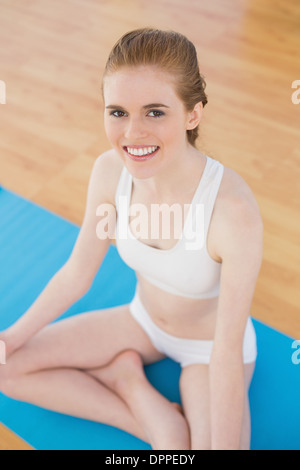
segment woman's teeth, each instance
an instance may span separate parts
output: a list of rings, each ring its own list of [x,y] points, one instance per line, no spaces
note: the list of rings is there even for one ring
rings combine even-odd
[[[159,147],[156,146],[156,147],[135,148],[126,147],[127,152],[132,155],[137,156],[145,156],[150,155],[156,151]]]

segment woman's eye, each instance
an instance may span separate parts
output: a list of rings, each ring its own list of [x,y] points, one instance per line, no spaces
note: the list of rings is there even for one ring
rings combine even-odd
[[[125,112],[120,110],[115,110],[111,111],[110,115],[116,117],[123,117],[125,116]]]
[[[158,117],[164,116],[164,112],[163,112],[159,110],[152,110],[147,114],[151,117],[160,118]]]

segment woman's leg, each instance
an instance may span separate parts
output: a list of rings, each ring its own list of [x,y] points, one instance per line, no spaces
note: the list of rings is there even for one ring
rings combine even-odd
[[[210,420],[209,383],[209,366],[202,364],[196,364],[185,367],[182,371],[180,379],[180,389],[182,402],[184,413],[190,428],[191,442],[191,449],[204,450],[210,450],[211,446]],[[245,388],[246,392],[244,408],[244,414],[240,450],[248,450],[250,447],[250,441],[251,431],[248,392],[254,370],[254,364],[244,364],[245,376]]]
[[[7,364],[0,367],[0,390],[15,399],[32,403],[45,408],[83,418],[110,424],[131,433],[142,439],[148,439],[144,431],[124,401],[114,392],[102,384],[86,370],[103,367],[122,351],[133,348],[139,352],[144,363],[155,362],[163,357],[152,345],[144,332],[132,317],[127,305],[110,309],[78,315],[49,325],[8,358]]]
[[[209,390],[209,366],[204,364],[197,364],[188,366],[182,369],[180,380],[180,392],[184,413],[190,428],[191,444],[191,450],[210,450],[211,446],[210,431]]]

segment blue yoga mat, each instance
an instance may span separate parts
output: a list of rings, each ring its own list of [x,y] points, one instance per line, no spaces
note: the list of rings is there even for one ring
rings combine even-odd
[[[79,231],[79,227],[7,190],[0,188],[0,331],[14,323],[33,302],[50,279],[69,257]],[[300,366],[296,349],[292,348],[294,339],[280,333],[258,321],[254,320],[258,343],[258,360],[250,391],[250,402],[252,422],[251,450],[300,450],[299,428],[300,416],[299,396],[300,384]],[[31,405],[13,400],[0,393],[0,421],[38,450],[151,450],[150,445],[116,428],[56,413]],[[130,302],[135,291],[136,279],[135,273],[121,260],[115,247],[111,245],[99,271],[89,292],[62,316],[65,317],[91,310],[110,307]],[[180,371],[179,365],[171,360],[166,359],[146,367],[146,374],[153,385],[170,400],[180,402],[178,382]]]

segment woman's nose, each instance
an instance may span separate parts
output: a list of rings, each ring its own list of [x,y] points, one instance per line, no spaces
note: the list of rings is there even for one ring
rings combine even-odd
[[[125,131],[125,137],[129,140],[134,140],[145,137],[147,135],[147,131],[143,122],[139,119],[135,119],[131,118],[132,119],[128,119],[127,124]]]

